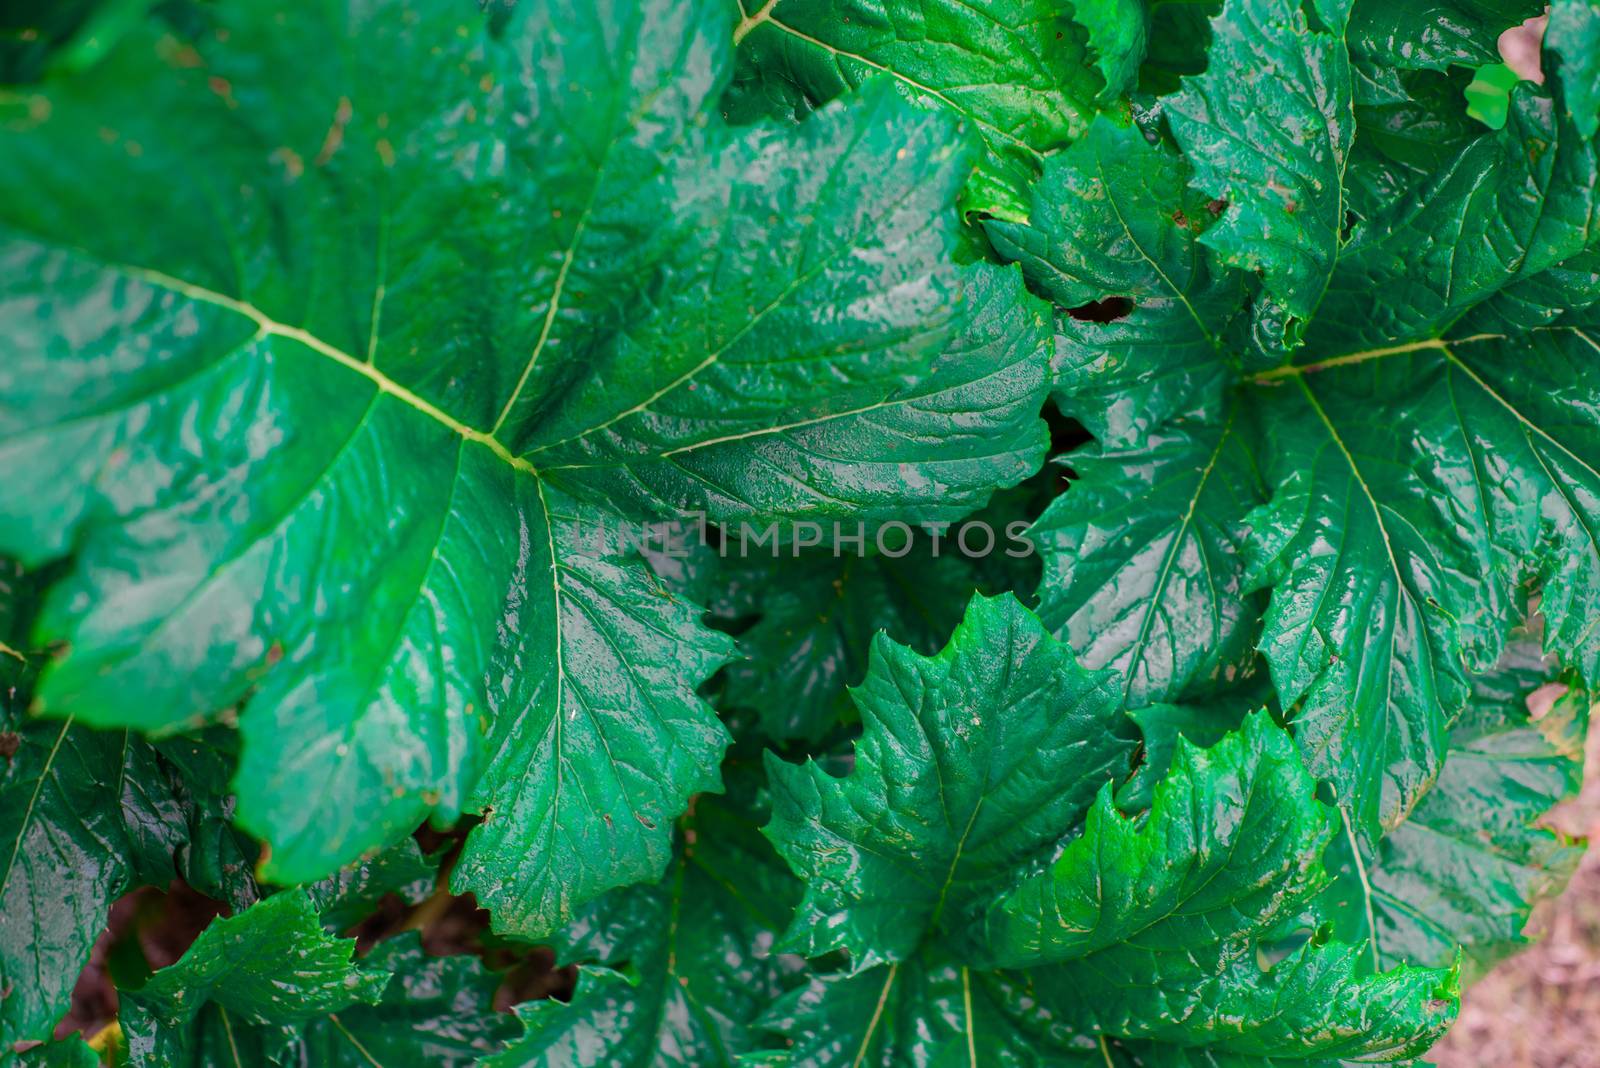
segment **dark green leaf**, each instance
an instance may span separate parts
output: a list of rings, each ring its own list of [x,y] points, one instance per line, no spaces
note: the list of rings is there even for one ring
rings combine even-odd
[[[71,643],[39,687],[45,713],[165,733],[242,702],[238,821],[271,844],[264,874],[281,882],[307,881],[401,838],[424,819],[487,811],[456,869],[456,886],[478,891],[506,931],[545,933],[605,888],[658,875],[670,856],[669,824],[694,792],[713,787],[725,733],[694,692],[730,649],[626,554],[593,547],[622,520],[700,509],[717,519],[956,518],[1039,461],[1037,320],[1015,283],[950,262],[973,142],[952,117],[912,107],[881,86],[792,129],[727,130],[713,110],[732,60],[733,15],[719,3],[523,4],[491,29],[468,7],[320,0],[288,12],[264,1],[209,5],[184,27],[141,23],[99,65],[6,106],[0,202],[5,326],[13,351],[0,375],[0,461],[15,478],[0,506],[0,543],[34,562],[76,552],[48,601],[40,632]],[[978,411],[965,435],[929,434],[928,425]],[[959,366],[932,369],[946,350],[963,353]]]
[[[1048,850],[1082,817],[1100,784],[1125,770],[1132,743],[1118,736],[1116,692],[1110,676],[1087,671],[1011,596],[991,599],[975,597],[945,651],[929,659],[880,636],[864,683],[853,692],[864,726],[851,775],[839,780],[813,762],[799,767],[768,759],[774,794],[773,819],[765,831],[808,888],[783,944],[809,956],[846,948],[855,969],[908,959],[933,932],[958,930],[995,890],[996,881]]]
[[[662,883],[618,889],[591,903],[558,940],[562,959],[584,961],[572,1004],[531,1003],[516,1008],[527,1032],[500,1054],[483,1063],[496,1068],[555,1063],[623,1068],[732,1066],[738,1056],[761,1046],[753,1027],[757,1017],[793,982],[801,962],[772,954],[773,941],[799,894],[799,887],[755,828],[752,817],[764,809],[753,774],[732,768],[729,800],[701,796],[684,819],[678,856]]]

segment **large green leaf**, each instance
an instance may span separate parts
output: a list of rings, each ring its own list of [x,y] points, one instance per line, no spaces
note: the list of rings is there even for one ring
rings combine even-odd
[[[1400,0],[1388,4],[1362,1],[1352,6],[1349,29],[1350,48],[1383,65],[1408,69],[1443,69],[1450,65],[1475,67],[1501,60],[1496,41],[1503,31],[1541,13],[1543,6],[1536,0]]]
[[[792,1065],[810,1068],[911,1068],[923,1065],[979,1065],[989,1068],[1032,1068],[1041,1064],[1095,1068],[1104,1064],[1092,1037],[1050,1034],[1048,1028],[1021,1026],[1016,1011],[1017,991],[1004,975],[965,967],[926,950],[904,962],[879,966],[860,973],[814,977],[774,1005],[762,1022],[790,1044],[785,1049]]]
[[[1118,733],[1116,689],[1110,675],[1088,672],[1013,597],[975,598],[946,649],[929,659],[880,636],[865,681],[852,694],[865,725],[850,776],[838,780],[814,762],[799,767],[769,758],[774,816],[765,831],[808,887],[783,944],[811,957],[846,948],[855,969],[908,959],[929,936],[959,930],[994,891],[996,880],[1047,851],[1082,818],[1101,783],[1126,771],[1132,745]]]
[[[1037,376],[1023,371],[1031,311],[950,262],[957,196],[972,159],[951,117],[915,108],[880,86],[793,129],[726,130],[714,112],[731,61],[732,13],[714,4],[520,4],[495,36],[468,5],[319,2],[294,8],[255,2],[206,7],[195,31],[141,24],[94,69],[53,83],[3,129],[0,305],[11,350],[0,374],[0,460],[13,479],[0,509],[0,544],[33,562],[76,552],[45,610],[40,632],[72,642],[39,687],[40,708],[85,722],[166,732],[249,698],[240,717],[239,821],[271,843],[266,873],[284,882],[315,878],[433,818],[485,809],[454,877],[488,901],[504,929],[547,931],[604,888],[659,874],[670,855],[670,823],[693,792],[713,787],[725,733],[693,691],[730,650],[633,558],[593,546],[622,519],[695,508],[720,519],[955,518],[1038,461]],[[959,439],[930,438],[913,387],[947,347],[963,351],[962,383],[992,372]],[[305,66],[302,57],[331,51],[347,61]]]
[[[1587,723],[1589,693],[1552,680],[1552,665],[1541,655],[1536,637],[1522,636],[1508,648],[1496,670],[1473,678],[1473,695],[1451,731],[1450,746],[1439,780],[1404,823],[1372,850],[1363,849],[1358,860],[1349,841],[1340,843],[1340,880],[1330,889],[1332,914],[1342,938],[1369,940],[1376,964],[1387,967],[1404,961],[1442,967],[1463,950],[1476,974],[1527,943],[1524,933],[1535,903],[1561,889],[1583,853],[1582,846],[1539,824],[1546,811],[1576,793],[1582,781],[1582,732]]]
[[[1569,310],[1593,305],[1596,158],[1548,94],[1526,84],[1517,90],[1506,129],[1465,138],[1445,120],[1437,140],[1386,146],[1416,169],[1402,199],[1362,223],[1332,269],[1332,280],[1293,363],[1252,374],[1231,405],[1180,405],[1148,388],[1189,361],[1165,362],[1153,343],[1123,363],[1105,359],[1105,327],[1155,340],[1157,319],[1138,308],[1136,265],[1112,284],[1135,295],[1134,311],[1120,323],[1064,323],[1058,387],[1069,405],[1100,409],[1101,455],[1128,459],[1108,466],[1085,451],[1085,473],[1039,530],[1058,547],[1041,588],[1040,606],[1093,662],[1110,663],[1139,647],[1120,626],[1129,620],[1182,620],[1186,654],[1157,661],[1156,683],[1194,684],[1179,665],[1214,683],[1227,609],[1250,604],[1250,589],[1269,590],[1258,643],[1313,774],[1330,781],[1356,832],[1369,845],[1402,821],[1439,773],[1449,724],[1467,699],[1466,671],[1492,665],[1517,614],[1520,588],[1536,580],[1549,590],[1547,647],[1589,679],[1599,665],[1591,622],[1600,557],[1589,531],[1600,528],[1600,440],[1594,420],[1593,323]],[[1186,515],[1212,528],[1210,581],[1191,600],[1168,588],[1168,603],[1106,600],[1096,576],[1160,577],[1140,553],[1175,545],[1164,534]],[[1221,489],[1203,443],[1242,434],[1271,504],[1242,515],[1225,494],[1156,494],[1154,512],[1115,506],[1128,479]],[[1100,200],[1140,207],[1141,228],[1152,233],[1169,211],[1129,179],[1094,194],[1070,247],[1087,251],[1077,260],[1055,251],[1053,264],[1076,264],[1121,244],[1136,227],[1105,216]],[[1219,335],[1228,359],[1212,362],[1225,383],[1230,363],[1260,368],[1263,352],[1234,328]],[[1397,81],[1395,99],[1421,109],[1441,95]],[[1055,191],[1034,215],[1069,217],[1074,198]],[[1037,286],[1059,284],[1030,260],[1031,245],[1014,247]],[[1172,262],[1171,244],[1140,243],[1152,265]],[[1223,551],[1241,523],[1249,527],[1245,553]],[[1267,159],[1299,151],[1264,138]],[[1251,607],[1233,633],[1257,633]],[[1115,521],[1136,514],[1149,534]],[[1154,699],[1188,698],[1156,686]],[[1168,605],[1199,609],[1167,618]]]
[[[984,917],[983,941],[987,951],[1003,968],[1069,962],[1085,982],[1115,975],[1114,990],[1127,992],[1120,1012],[1132,1018],[1142,1011],[1136,999],[1154,996],[1176,1002],[1196,979],[1195,963],[1267,929],[1276,917],[1291,914],[1326,883],[1320,857],[1335,832],[1337,817],[1314,798],[1315,783],[1306,772],[1292,740],[1262,712],[1247,718],[1242,729],[1203,751],[1181,740],[1168,775],[1157,787],[1147,819],[1124,817],[1113,804],[1111,784],[1102,788],[1079,836],[1048,867],[995,898]],[[1092,1000],[1097,1009],[1120,995],[1108,992]]]
[[[754,826],[764,809],[754,768],[729,768],[729,801],[702,796],[682,821],[679,852],[662,883],[617,889],[590,904],[557,941],[561,959],[581,961],[577,990],[568,1006],[547,1002],[524,1003],[515,1009],[527,1032],[484,1065],[501,1068],[554,1063],[622,1068],[671,1065],[692,1068],[732,1066],[738,1056],[761,1045],[753,1028],[757,1017],[793,983],[801,962],[772,953],[773,943],[800,889]]]
[[[790,1042],[793,1064],[858,1065],[1104,1063],[1113,1048],[1181,1058],[1185,1048],[1222,1058],[1406,1059],[1426,1048],[1455,1015],[1452,974],[1415,968],[1370,975],[1358,948],[1317,940],[1269,969],[1256,956],[1271,926],[1295,915],[1327,880],[1320,856],[1339,825],[1337,814],[1314,799],[1315,785],[1289,737],[1262,712],[1208,751],[1181,747],[1146,819],[1125,818],[1112,805],[1112,783],[1105,784],[1079,835],[1055,856],[997,855],[990,835],[974,821],[955,858],[922,853],[924,878],[950,872],[937,900],[961,921],[924,920],[923,888],[902,877],[892,861],[922,844],[898,813],[858,791],[857,820],[876,820],[871,839],[849,827],[797,857],[780,792],[770,833],[809,885],[798,921],[806,924],[848,879],[854,906],[823,917],[822,932],[849,926],[852,970],[819,975],[778,1001],[764,1022]],[[975,776],[939,752],[960,721],[930,719],[886,727],[900,761],[932,763],[941,782],[968,783]],[[1075,770],[1048,752],[1008,770],[1008,781],[1076,789]],[[898,959],[863,968],[860,959],[901,936],[908,919],[922,934]],[[905,698],[926,706],[942,694],[931,680],[904,680]],[[856,771],[832,788],[842,795],[862,775],[880,775],[877,758],[858,750]],[[1012,669],[1026,676],[1032,638],[1012,642]],[[975,714],[1002,688],[993,685],[966,695]],[[971,615],[942,658],[946,660],[975,630]],[[988,863],[968,863],[967,850],[988,854]],[[862,745],[875,747],[871,717]],[[869,921],[867,951],[856,951]]]
[[[1433,1004],[1448,975],[1422,968],[1368,975],[1357,947],[1311,943],[1266,971],[1257,960],[1257,941],[1273,924],[1295,914],[1327,881],[1321,854],[1336,832],[1338,817],[1319,802],[1293,742],[1261,712],[1237,731],[1203,752],[1182,742],[1167,778],[1158,786],[1148,818],[1139,823],[1118,813],[1106,787],[1079,837],[1050,866],[997,898],[985,919],[985,947],[1001,965],[1058,964],[1029,972],[1028,999],[1048,1008],[1040,1015],[1127,1040],[1150,1040],[1246,1056],[1341,1057],[1414,1055],[1427,1047],[1455,1015],[1448,996]]]
[[[1306,349],[1295,358],[1303,364],[1345,358],[1406,343],[1472,334],[1456,326],[1473,308],[1503,290],[1565,261],[1594,244],[1600,167],[1595,150],[1562,115],[1560,102],[1527,82],[1514,90],[1506,127],[1471,140],[1436,168],[1432,178],[1356,231],[1329,285],[1322,313],[1309,329]]]
[[[1084,36],[1063,7],[1043,0],[1001,0],[867,3],[862,0],[736,0],[741,18],[735,32],[740,61],[727,104],[735,118],[780,114],[800,115],[882,73],[908,98],[953,112],[981,132],[987,146],[968,205],[973,210],[1019,219],[1026,210],[1025,189],[1045,155],[1083,132],[1103,84],[1088,62]]]

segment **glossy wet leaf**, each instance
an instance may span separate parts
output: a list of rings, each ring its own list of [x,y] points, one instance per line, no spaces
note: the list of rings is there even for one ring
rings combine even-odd
[[[1582,855],[1582,845],[1543,825],[1543,816],[1558,803],[1575,795],[1582,781],[1582,737],[1587,725],[1590,694],[1553,678],[1553,666],[1540,654],[1537,636],[1523,636],[1510,646],[1496,669],[1473,679],[1473,695],[1451,731],[1450,746],[1440,779],[1404,823],[1356,863],[1346,842],[1339,853],[1340,879],[1329,892],[1336,900],[1336,924],[1344,938],[1370,939],[1374,957],[1383,966],[1406,962],[1444,967],[1464,948],[1472,974],[1479,974],[1529,941],[1524,934],[1536,902],[1560,891]]]
[[[346,867],[322,880],[306,886],[305,891],[326,925],[334,931],[343,931],[370,914],[385,895],[394,894],[406,904],[418,904],[433,892],[438,878],[438,856],[424,856],[415,839],[407,838],[369,859]]]
[[[906,1068],[927,1064],[977,1065],[1017,1068],[1043,1064],[1091,1067],[1103,1063],[1093,1039],[1083,1036],[1061,1037],[1022,1027],[1009,1011],[1013,992],[1001,976],[962,966],[927,951],[902,963],[879,966],[857,974],[816,976],[775,1004],[762,1023],[791,1045],[781,1046],[793,1064],[830,1068]]]
[[[1389,67],[1441,70],[1450,65],[1475,67],[1501,60],[1496,41],[1503,31],[1543,12],[1543,5],[1529,0],[1405,0],[1387,4],[1354,4],[1350,12],[1349,35],[1351,50]]]
[[[975,210],[1018,219],[1025,210],[1026,190],[1045,154],[1083,133],[1103,84],[1090,67],[1082,31],[1061,7],[1036,0],[986,0],[976,4],[953,2],[916,3],[900,0],[875,5],[853,0],[737,0],[741,19],[736,30],[739,58],[729,105],[735,119],[774,114],[798,116],[876,76],[887,76],[906,98],[949,111],[981,133],[987,146],[967,204]],[[1123,62],[1121,52],[1106,56],[1113,65]]]
[[[1063,309],[1113,297],[1131,298],[1128,316],[1107,323],[1061,318],[1056,386],[1061,405],[1107,445],[1129,444],[1162,420],[1197,409],[1216,408],[1229,374],[1218,341],[1242,296],[1238,279],[1221,270],[1198,239],[1215,216],[1210,201],[1188,188],[1193,172],[1170,148],[1148,143],[1140,131],[1100,117],[1083,139],[1047,163],[1042,180],[1033,187],[1027,224],[992,221],[985,227],[999,254],[1020,262],[1031,284]]]
[[[1591,0],[1556,0],[1550,7],[1550,19],[1545,38],[1546,47],[1560,59],[1556,71],[1566,91],[1566,105],[1575,127],[1586,137],[1593,137],[1600,127],[1600,7]]]
[[[1449,973],[1420,968],[1367,975],[1358,947],[1314,941],[1267,969],[1257,957],[1257,943],[1275,924],[1296,914],[1328,881],[1321,854],[1339,831],[1339,815],[1314,798],[1315,787],[1292,740],[1262,712],[1247,718],[1242,728],[1203,751],[1183,741],[1143,821],[1119,813],[1107,786],[1089,815],[1082,837],[1070,843],[1051,865],[998,897],[985,917],[984,946],[998,964],[1029,969],[1018,993],[1020,1015],[1137,1041],[1153,1041],[1241,1056],[1395,1057],[1424,1050],[1454,1017]]]
[[[1200,698],[1235,686],[1254,670],[1259,606],[1244,591],[1242,560],[1245,530],[1240,518],[1263,497],[1259,471],[1234,412],[1218,425],[1180,420],[1149,434],[1141,445],[1120,448],[1089,445],[1063,458],[1079,477],[1044,513],[1030,531],[1045,565],[1039,588],[1040,619],[1073,647],[1087,666],[1117,671],[1127,706]]]
[[[1230,265],[1261,272],[1265,291],[1292,321],[1309,319],[1320,306],[1338,257],[1345,220],[1344,173],[1355,132],[1352,77],[1343,33],[1350,8],[1349,0],[1320,0],[1304,7],[1286,0],[1230,0],[1212,24],[1212,42],[1206,74],[1186,79],[1182,91],[1166,102],[1173,135],[1195,171],[1194,187],[1227,202],[1227,210],[1200,239]],[[1299,330],[1285,323],[1272,340],[1293,343]]]
[[[1318,801],[1293,739],[1261,713],[1204,752],[1183,741],[1147,818],[1124,816],[1114,806],[1109,781],[1065,848],[1032,861],[1025,857],[965,869],[974,885],[951,890],[953,915],[984,913],[980,923],[928,925],[918,944],[894,961],[863,968],[861,959],[894,935],[889,904],[871,916],[880,924],[865,954],[852,953],[850,970],[823,971],[778,1001],[764,1022],[786,1040],[797,1063],[846,1065],[1104,1063],[1112,1044],[1152,1056],[1181,1047],[1220,1058],[1289,1057],[1404,1059],[1424,1050],[1455,1016],[1454,978],[1446,971],[1415,968],[1368,975],[1357,948],[1318,940],[1269,970],[1256,956],[1274,925],[1296,915],[1327,881],[1321,854],[1340,826],[1338,813]],[[848,871],[879,880],[880,893],[917,918],[916,889],[884,876],[881,862],[851,859]],[[832,874],[807,870],[821,850],[792,862],[809,885],[806,905],[831,891]],[[923,870],[959,872],[967,862],[933,857]],[[912,835],[880,833],[876,848],[900,848]],[[835,925],[861,925],[863,911],[835,913]],[[772,836],[785,847],[781,792]],[[896,733],[905,749],[921,738],[907,726]],[[971,616],[951,648],[974,629]],[[986,849],[985,839],[968,837],[969,848]],[[1023,766],[1016,777],[1045,774]],[[835,850],[853,848],[839,835]]]
[[[263,1048],[276,1048],[286,1025],[298,1024],[359,1003],[378,1004],[389,979],[387,973],[365,971],[353,962],[354,942],[327,935],[309,898],[301,891],[292,891],[270,897],[236,916],[215,919],[176,963],[155,972],[140,989],[125,993],[121,1018],[132,1063],[137,1066],[178,1066],[212,1061],[220,1054],[219,1040],[234,1043],[233,1021],[256,1029]]]
[[[138,885],[165,885],[180,873],[199,890],[242,907],[256,899],[253,847],[227,825],[232,802],[224,794],[230,763],[204,740],[178,737],[153,746],[128,731],[99,731],[67,721],[29,721],[23,712],[45,652],[28,647],[23,638],[37,600],[38,577],[23,574],[12,561],[0,559],[0,753],[0,940],[0,1034],[8,1042],[45,1039],[68,1007],[68,998],[116,897]],[[225,770],[209,782],[199,771],[218,763]]]
[[[302,1027],[299,1045],[305,1063],[341,1068],[367,1068],[378,1065],[418,1063],[441,1068],[467,1068],[505,1044],[517,1032],[514,1018],[493,1008],[493,998],[502,978],[472,956],[428,957],[415,933],[406,933],[380,943],[361,962],[366,970],[392,974],[380,1000],[371,1004],[362,1002],[316,1017]]]
[[[1148,817],[1138,821],[1116,810],[1110,785],[1104,786],[1087,816],[1083,832],[1046,868],[995,899],[984,916],[983,943],[998,965],[1013,968],[1073,961],[1083,976],[1117,976],[1116,986],[1139,997],[1182,984],[1176,974],[1235,939],[1245,939],[1269,927],[1276,916],[1290,915],[1326,882],[1320,856],[1337,829],[1337,816],[1314,798],[1315,783],[1304,769],[1292,740],[1261,711],[1246,719],[1243,728],[1203,751],[1181,741],[1166,778],[1157,787]]]
[[[250,697],[240,715],[239,822],[272,846],[264,871],[276,881],[312,880],[434,818],[486,811],[455,872],[456,886],[478,891],[505,930],[545,933],[605,888],[659,874],[670,855],[669,825],[692,793],[713,787],[725,733],[694,691],[730,650],[628,554],[594,546],[623,521],[698,508],[719,519],[953,518],[1029,472],[1039,453],[1036,310],[949,260],[973,142],[954,119],[873,87],[791,129],[728,130],[714,102],[731,68],[734,16],[720,4],[521,4],[491,32],[472,7],[322,2],[293,10],[253,2],[206,9],[194,28],[145,21],[94,67],[6,104],[2,306],[13,351],[0,375],[0,460],[16,477],[0,509],[0,543],[33,562],[76,553],[48,600],[39,633],[72,643],[43,679],[36,702],[46,714],[165,733]],[[942,382],[983,383],[969,435],[939,440],[926,426],[951,395],[914,392],[942,352],[964,354]],[[332,47],[351,63],[302,65]]]
[[[1007,873],[1045,853],[1081,819],[1100,784],[1125,772],[1132,743],[1119,735],[1117,693],[1110,675],[1087,671],[1010,595],[974,599],[947,647],[935,657],[921,656],[883,636],[875,642],[865,681],[851,693],[864,725],[851,774],[836,779],[814,761],[798,767],[769,757],[774,816],[765,833],[806,884],[806,893],[782,945],[811,957],[845,948],[855,969],[907,959],[926,938],[962,928]]]

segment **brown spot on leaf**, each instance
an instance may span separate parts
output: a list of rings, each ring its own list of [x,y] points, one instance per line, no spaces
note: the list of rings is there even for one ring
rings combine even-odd
[[[345,129],[353,114],[353,106],[348,97],[341,97],[336,107],[333,119],[314,162],[319,167],[327,164],[342,145]]]
[[[0,732],[0,756],[9,762],[19,750],[21,742],[20,735],[11,731]]]
[[[281,146],[272,153],[271,158],[283,166],[289,181],[297,180],[304,172],[304,163],[298,153],[286,146]]]
[[[233,95],[231,83],[225,78],[213,74],[208,80],[208,87],[216,95],[224,101],[225,105],[231,109],[235,109],[239,106]]]

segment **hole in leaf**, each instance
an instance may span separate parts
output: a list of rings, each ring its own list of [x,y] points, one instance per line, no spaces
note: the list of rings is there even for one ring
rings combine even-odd
[[[1067,314],[1077,320],[1090,322],[1105,323],[1124,318],[1132,311],[1133,303],[1129,298],[1117,296],[1107,298],[1067,310]]]

